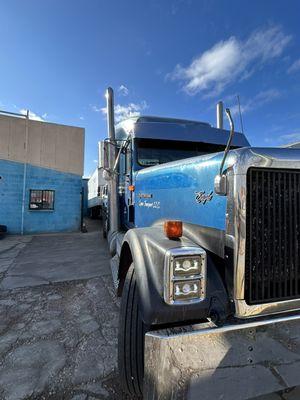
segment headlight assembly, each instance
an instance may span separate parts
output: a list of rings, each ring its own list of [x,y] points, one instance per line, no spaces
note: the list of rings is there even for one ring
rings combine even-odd
[[[206,253],[202,248],[196,247],[184,247],[180,248],[170,249],[166,254],[165,258],[164,283],[164,299],[167,304],[182,304],[200,302],[205,298],[206,290]]]

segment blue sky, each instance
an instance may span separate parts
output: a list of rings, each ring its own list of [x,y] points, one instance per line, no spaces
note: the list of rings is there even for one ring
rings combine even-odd
[[[240,94],[245,131],[252,145],[265,146],[279,145],[300,140],[300,1],[263,1],[167,0],[154,1],[132,0],[30,0],[26,1],[10,0],[0,0],[0,105],[2,109],[13,111],[30,109],[32,118],[41,118],[48,121],[83,126],[86,130],[85,174],[90,174],[96,166],[97,152],[97,142],[106,135],[105,117],[102,109],[105,105],[104,91],[109,84],[115,89],[117,118],[134,113],[187,118],[205,121],[215,124],[215,103],[221,99],[232,108],[239,129],[239,119],[236,113],[236,95]]]

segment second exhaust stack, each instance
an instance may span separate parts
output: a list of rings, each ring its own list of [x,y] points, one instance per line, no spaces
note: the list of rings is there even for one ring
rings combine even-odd
[[[217,128],[219,129],[223,129],[223,102],[221,101],[220,100],[217,104],[216,112],[217,120]]]

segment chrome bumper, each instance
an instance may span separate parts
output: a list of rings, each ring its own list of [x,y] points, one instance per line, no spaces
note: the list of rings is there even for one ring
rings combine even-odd
[[[208,400],[239,400],[250,399],[261,395],[275,392],[300,385],[300,315],[257,321],[240,324],[227,325],[220,328],[197,325],[190,326],[187,332],[173,333],[168,330],[153,331],[146,334],[145,345],[145,366],[144,399],[169,400],[195,399]]]

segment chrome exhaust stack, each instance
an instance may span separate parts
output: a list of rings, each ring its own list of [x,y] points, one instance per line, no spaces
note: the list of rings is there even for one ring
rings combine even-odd
[[[108,181],[109,189],[109,199],[108,197],[109,205],[108,216],[109,222],[108,241],[111,255],[112,254],[113,256],[116,252],[116,237],[118,233],[119,229],[119,220],[118,197],[118,176],[115,172],[114,168],[116,160],[117,155],[116,138],[115,134],[114,113],[114,93],[112,88],[108,87],[106,92],[107,108],[107,125],[109,142],[108,153],[109,177]]]
[[[114,93],[112,88],[108,87],[106,92],[107,108],[107,120],[108,136],[111,141],[115,141],[115,135],[114,116]]]

